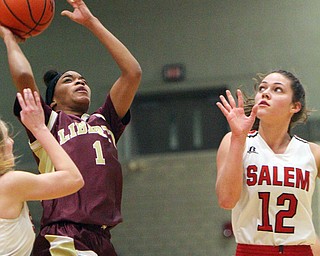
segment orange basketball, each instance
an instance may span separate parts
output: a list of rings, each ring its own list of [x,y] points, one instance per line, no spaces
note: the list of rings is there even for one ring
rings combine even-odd
[[[54,0],[0,0],[0,22],[3,26],[7,27],[15,34],[22,38],[26,38],[38,35],[47,29],[53,19],[55,10],[55,4]]]

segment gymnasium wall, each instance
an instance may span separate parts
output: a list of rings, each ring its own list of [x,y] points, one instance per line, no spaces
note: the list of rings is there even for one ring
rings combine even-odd
[[[132,159],[125,167],[124,171],[125,177],[124,181],[123,210],[124,222],[112,231],[112,240],[120,256],[211,256],[232,255],[235,249],[234,237],[227,238],[223,233],[223,225],[230,221],[230,212],[219,208],[214,191],[215,175],[215,151],[209,151],[156,155]]]
[[[200,88],[227,85],[233,90],[242,85],[244,90],[251,92],[252,78],[258,72],[265,72],[279,68],[290,70],[297,74],[306,88],[308,108],[316,110],[312,114],[312,118],[318,118],[320,105],[318,98],[320,75],[319,68],[320,50],[320,17],[319,12],[320,2],[316,0],[301,1],[297,0],[250,0],[234,1],[206,0],[192,1],[188,0],[136,1],[119,0],[115,1],[96,0],[87,2],[92,11],[131,51],[139,61],[143,70],[143,77],[139,92],[143,93]],[[20,45],[31,62],[40,89],[44,92],[42,76],[47,69],[54,68],[60,70],[75,69],[82,73],[88,80],[92,88],[92,97],[91,110],[100,105],[113,82],[117,79],[119,72],[115,64],[99,43],[88,31],[59,14],[62,10],[69,7],[65,0],[56,1],[56,15],[50,27],[42,34]],[[0,82],[3,91],[0,95],[1,116],[12,123],[18,133],[21,127],[12,116],[12,105],[15,94],[7,65],[5,46],[0,42],[1,65]],[[161,75],[162,66],[169,63],[183,63],[186,68],[186,80],[178,83],[163,83]],[[21,166],[33,166],[33,161],[23,131],[15,138],[20,142],[16,144],[17,153],[26,155],[21,160]]]

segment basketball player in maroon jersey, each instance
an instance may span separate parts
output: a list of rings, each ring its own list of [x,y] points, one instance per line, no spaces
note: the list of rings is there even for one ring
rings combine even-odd
[[[45,74],[44,79],[47,86],[46,99],[42,101],[47,125],[60,144],[70,156],[82,173],[86,185],[78,193],[58,199],[42,201],[43,211],[41,222],[41,229],[34,246],[33,256],[56,255],[97,255],[110,256],[117,255],[111,241],[110,229],[122,221],[121,210],[122,184],[122,173],[120,164],[118,160],[117,142],[130,120],[130,114],[129,109],[133,100],[141,79],[141,69],[139,64],[126,47],[114,36],[110,33],[90,11],[82,0],[68,0],[69,4],[74,8],[73,12],[63,10],[63,15],[87,28],[102,44],[116,62],[121,72],[120,76],[107,94],[104,103],[92,115],[86,114],[89,108],[91,91],[84,77],[77,72],[72,70],[62,73],[50,71]],[[21,92],[27,86],[34,91],[39,91],[35,81],[29,62],[18,45],[18,41],[8,29],[1,27],[0,34],[4,39],[8,54],[8,60],[12,77],[17,90]],[[33,135],[27,131],[33,151],[41,173],[54,171],[50,160],[38,144]],[[20,107],[17,100],[14,108],[15,114],[19,117]]]

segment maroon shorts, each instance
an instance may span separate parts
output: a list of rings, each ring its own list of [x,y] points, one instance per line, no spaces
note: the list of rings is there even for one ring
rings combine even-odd
[[[280,246],[258,245],[238,244],[237,247],[236,252],[236,256],[251,256],[255,255],[264,256],[270,256],[274,255],[281,256],[279,255],[296,256],[313,256],[312,250],[310,245],[296,245]]]
[[[71,250],[72,252],[81,251],[87,251],[98,254],[96,255],[111,256],[118,256],[111,242],[110,228],[106,228],[101,226],[95,225],[78,224],[67,222],[62,222],[60,223],[56,223],[42,228],[34,243],[33,256],[47,256],[56,255],[55,252],[59,255],[72,255],[67,253]]]

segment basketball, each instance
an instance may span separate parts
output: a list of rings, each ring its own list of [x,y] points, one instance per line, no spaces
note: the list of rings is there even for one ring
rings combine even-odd
[[[0,21],[1,25],[6,27],[10,29],[13,33],[24,39],[36,36],[43,32],[49,26],[53,19],[55,10],[55,4],[54,0],[0,0]]]

